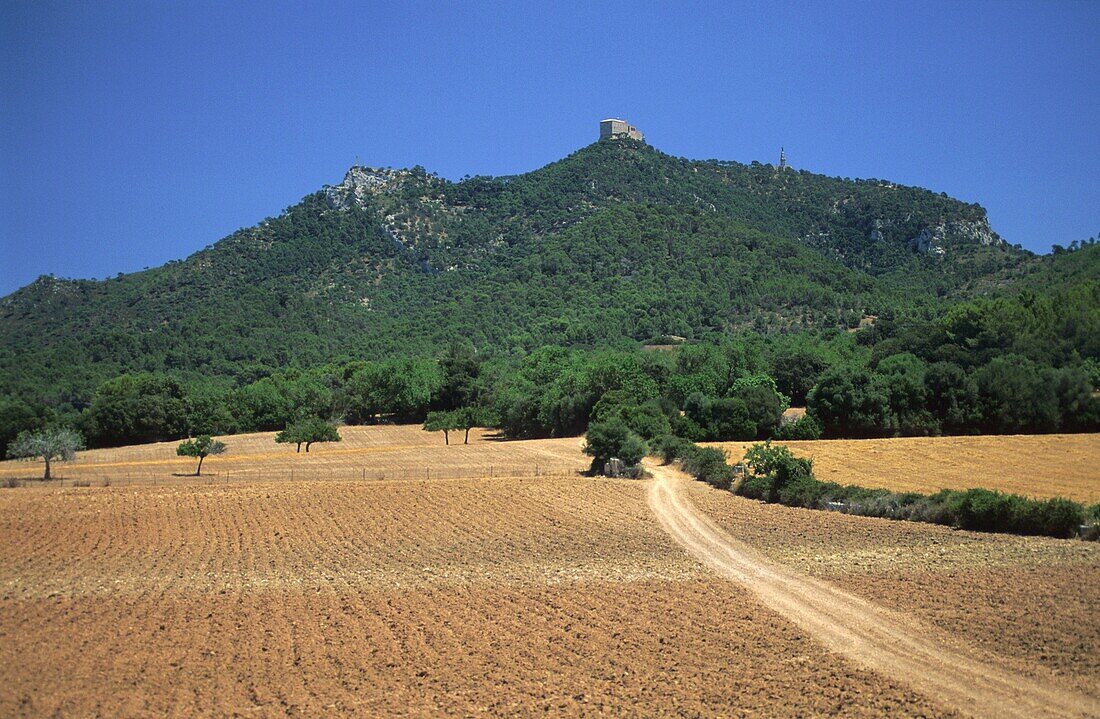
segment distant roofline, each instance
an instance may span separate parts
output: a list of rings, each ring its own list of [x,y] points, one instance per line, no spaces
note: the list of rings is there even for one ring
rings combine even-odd
[[[603,122],[607,122],[611,121],[616,122],[621,122],[629,124],[627,121],[617,118],[606,118],[600,121]]]

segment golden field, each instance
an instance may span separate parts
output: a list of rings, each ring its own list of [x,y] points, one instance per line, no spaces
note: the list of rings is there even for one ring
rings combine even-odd
[[[444,445],[444,434],[424,432],[418,425],[340,426],[341,442],[312,445],[309,453],[296,453],[294,444],[276,444],[274,432],[254,433],[219,437],[228,446],[225,454],[208,457],[202,465],[203,479],[191,478],[198,460],[176,456],[177,441],[79,452],[75,461],[54,464],[54,473],[67,483],[76,480],[99,484],[105,479],[116,485],[139,483],[177,484],[204,481],[277,480],[457,478],[500,476],[534,476],[538,474],[571,474],[588,467],[589,461],[579,452],[584,439],[572,438],[530,441],[500,441],[492,431],[472,429],[468,445],[463,444],[463,432],[451,432],[450,445]],[[42,462],[0,461],[0,478],[41,478]]]
[[[1100,502],[1100,434],[1040,435],[953,437],[916,437],[881,439],[796,441],[782,442],[797,456],[814,458],[814,473],[820,480],[903,492],[912,491],[929,493],[944,489],[965,489],[977,487],[1041,498],[1060,496],[1087,503]],[[738,461],[752,443],[746,442],[710,443],[725,449],[732,461]]]

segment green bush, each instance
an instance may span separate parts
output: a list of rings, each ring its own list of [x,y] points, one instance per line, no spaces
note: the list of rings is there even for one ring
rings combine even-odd
[[[592,472],[601,472],[608,461],[612,458],[619,458],[628,466],[636,466],[648,452],[648,447],[643,439],[627,427],[623,421],[617,417],[604,422],[593,423],[588,430],[583,451],[593,457],[591,468]]]
[[[951,499],[951,506],[956,515],[956,523],[960,528],[982,531],[1001,531],[1016,524],[1016,518],[1028,511],[1027,501],[1020,497],[1013,497],[985,489],[970,489],[963,493],[954,495]]]
[[[1033,533],[1064,538],[1076,536],[1078,529],[1084,520],[1084,512],[1080,504],[1064,498],[1056,497],[1040,504],[1033,512]]]
[[[733,471],[727,462],[727,454],[718,448],[693,446],[682,458],[682,465],[685,471],[710,485],[720,489],[729,489],[732,484]]]
[[[695,446],[690,441],[678,436],[669,433],[658,441],[658,452],[665,464],[669,464],[683,456]]]
[[[760,478],[761,481],[744,482],[741,486],[741,493],[752,492],[755,497],[770,502],[780,501],[780,494],[789,483],[810,480],[814,481],[812,469],[812,460],[797,458],[783,445],[772,445],[770,441],[753,445],[745,454],[745,463],[751,475],[750,479]]]
[[[820,423],[811,415],[807,414],[797,421],[793,423],[780,426],[774,433],[774,439],[779,440],[793,441],[800,440],[813,440],[820,439],[822,435],[822,428]]]
[[[821,507],[828,491],[828,486],[809,475],[801,475],[793,478],[777,490],[778,501],[784,505],[814,509]]]

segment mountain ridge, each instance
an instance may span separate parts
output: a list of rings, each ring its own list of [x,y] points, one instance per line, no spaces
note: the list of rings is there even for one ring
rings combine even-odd
[[[323,187],[285,210],[175,262],[106,280],[66,280],[44,277],[0,300],[0,392],[19,395],[40,386],[83,397],[97,381],[126,370],[170,371],[230,382],[268,370],[381,352],[430,353],[437,344],[459,338],[507,352],[525,351],[546,342],[589,345],[641,340],[648,335],[850,327],[866,314],[931,312],[940,298],[962,298],[993,290],[1036,260],[1030,253],[1009,245],[992,230],[982,206],[882,180],[852,181],[767,165],[691,160],[667,155],[638,140],[600,140],[546,166],[520,175],[445,180],[422,169],[351,168],[340,183]],[[67,380],[50,379],[63,364]]]

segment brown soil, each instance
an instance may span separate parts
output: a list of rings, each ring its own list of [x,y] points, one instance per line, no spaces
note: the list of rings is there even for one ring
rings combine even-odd
[[[935,525],[893,521],[763,504],[693,483],[686,488],[692,501],[728,533],[777,563],[828,581],[885,607],[910,614],[976,650],[992,653],[991,661],[1088,693],[1100,684],[1100,624],[1094,608],[1100,604],[1100,545],[1091,542],[958,531]]]
[[[667,534],[647,504],[648,482],[569,476],[430,480],[411,478],[368,481],[235,481],[228,484],[0,490],[0,659],[7,673],[0,687],[0,716],[467,716],[579,715],[584,716],[956,716],[951,699],[837,653],[813,629],[793,624],[777,606],[697,560]],[[1073,541],[953,532],[947,528],[761,505],[691,482],[681,496],[772,564],[812,576],[876,606],[869,611],[920,623],[939,646],[1057,692],[1098,695],[1100,644],[1100,545]],[[370,428],[351,449],[414,466],[421,436],[420,452],[473,465],[482,457],[442,447],[441,437],[403,428]],[[584,466],[577,439],[507,444],[486,439],[476,447],[497,457],[550,457]],[[101,462],[164,460],[157,447],[113,450]],[[278,446],[274,457],[253,460],[258,469],[285,461]],[[255,454],[270,453],[269,439],[255,436]],[[243,456],[249,443],[232,438]]]
[[[732,536],[694,506],[684,489],[692,480],[687,475],[667,467],[652,466],[656,479],[650,483],[649,503],[664,528],[695,557],[754,593],[756,597],[834,652],[943,701],[947,705],[978,717],[1028,719],[1042,717],[1082,717],[1100,714],[1100,700],[1042,681],[1037,681],[982,659],[936,636],[919,622],[842,590],[830,583],[793,570],[770,560]]]
[[[1100,503],[1100,434],[986,436],[972,437],[922,437],[858,440],[827,440],[782,442],[798,456],[813,457],[815,475],[824,481],[903,491],[935,492],[941,489],[965,489],[978,487],[1042,498],[1062,496],[1088,503]],[[752,442],[713,443],[726,449],[733,462],[739,460]]]

